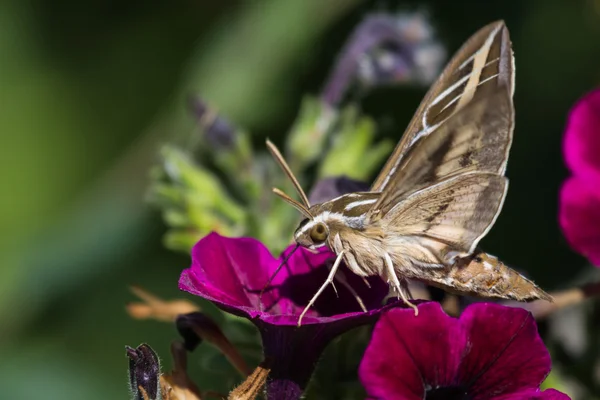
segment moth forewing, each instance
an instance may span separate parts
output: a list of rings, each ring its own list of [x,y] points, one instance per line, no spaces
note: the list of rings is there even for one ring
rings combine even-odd
[[[503,87],[512,106],[512,97],[514,90],[514,60],[508,31],[503,21],[497,21],[486,26],[478,31],[463,45],[449,62],[440,76],[425,96],[395,149],[371,187],[371,191],[383,191],[390,182],[395,172],[399,170],[399,163],[407,153],[408,149],[440,127],[451,116],[472,102],[477,101]]]
[[[399,168],[395,171],[377,203],[373,207],[373,212],[385,213],[412,193],[450,178],[461,174],[479,171],[503,175],[512,139],[513,125],[513,109],[512,102],[506,88],[498,88],[498,90],[476,102],[471,103],[414,146],[410,148],[399,164]]]

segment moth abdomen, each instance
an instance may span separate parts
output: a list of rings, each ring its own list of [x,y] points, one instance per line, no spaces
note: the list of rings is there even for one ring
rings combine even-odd
[[[459,294],[479,297],[508,299],[520,301],[545,300],[553,302],[553,298],[534,283],[513,269],[507,266],[495,257],[483,252],[479,252],[469,256],[460,258],[453,264],[446,267],[441,271],[431,271],[425,281],[443,289]]]

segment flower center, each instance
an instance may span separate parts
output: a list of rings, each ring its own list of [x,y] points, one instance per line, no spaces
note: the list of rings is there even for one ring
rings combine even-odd
[[[426,390],[425,400],[470,400],[471,398],[467,392],[466,388],[458,386],[452,386],[448,387],[443,387],[433,388]]]

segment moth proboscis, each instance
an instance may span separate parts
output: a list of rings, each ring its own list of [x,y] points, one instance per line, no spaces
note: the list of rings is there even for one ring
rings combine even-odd
[[[492,256],[477,250],[478,243],[490,230],[502,207],[508,186],[505,171],[514,128],[514,111],[512,99],[514,88],[514,61],[508,31],[503,21],[498,21],[484,27],[473,35],[454,56],[424,98],[398,144],[368,192],[349,193],[323,203],[311,206],[299,183],[276,147],[267,140],[267,146],[293,184],[302,202],[298,202],[276,188],[275,193],[296,208],[306,217],[293,234],[297,245],[313,250],[326,246],[338,255],[327,279],[310,301],[299,318],[298,326],[307,311],[326,287],[333,282],[337,270],[343,259],[352,272],[363,277],[377,275],[384,279],[407,305],[417,311],[407,287],[407,279],[416,279],[455,293],[528,301],[535,299],[553,300],[549,295],[533,283]]]

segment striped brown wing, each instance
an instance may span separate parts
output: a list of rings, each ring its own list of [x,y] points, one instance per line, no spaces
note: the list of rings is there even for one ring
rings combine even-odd
[[[372,186],[371,191],[382,192],[387,191],[390,185],[401,186],[409,186],[399,182],[396,176],[409,150],[418,148],[424,140],[448,121],[450,117],[471,104],[491,96],[498,92],[506,96],[508,122],[504,129],[509,131],[506,139],[506,150],[510,145],[512,130],[512,96],[514,89],[514,74],[513,58],[508,31],[501,20],[483,28],[476,33],[465,43],[448,64],[438,80],[428,92],[407,128],[402,138]],[[504,164],[506,163],[507,151],[501,150],[495,155],[503,164],[500,172],[504,173]],[[404,187],[405,192],[412,191],[410,187]],[[440,147],[438,151],[443,152],[446,148]],[[440,181],[445,176],[440,176]]]
[[[432,239],[446,246],[440,257],[450,256],[450,252],[465,253],[461,255],[470,254],[475,248],[480,240],[487,232],[495,220],[503,203],[508,183],[505,177],[496,174],[476,172],[460,175],[414,193],[387,213],[381,221],[387,236],[391,238],[424,237]]]
[[[372,214],[384,215],[410,194],[458,175],[471,172],[488,172],[503,176],[512,139],[513,123],[513,112],[512,103],[507,93],[500,90],[476,102],[471,103],[422,140],[418,145],[410,149],[401,162],[391,181],[371,210]]]

